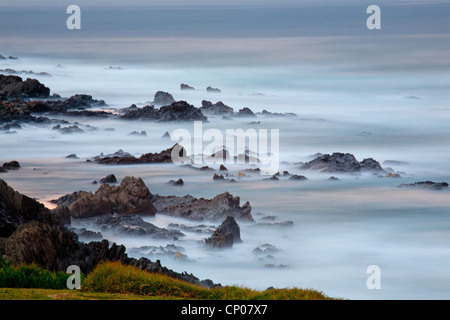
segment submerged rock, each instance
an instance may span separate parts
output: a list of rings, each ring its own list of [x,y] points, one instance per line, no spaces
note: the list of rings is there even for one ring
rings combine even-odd
[[[177,239],[184,236],[184,234],[177,230],[160,228],[150,223],[145,221],[140,217],[136,215],[119,215],[115,214],[113,215],[106,215],[99,217],[95,220],[95,224],[101,227],[102,232],[107,232],[123,236],[146,236],[157,239]]]
[[[18,161],[13,160],[13,161],[8,162],[3,164],[1,167],[2,169],[7,171],[10,170],[17,170],[21,167]]]
[[[222,115],[226,116],[227,115],[233,115],[234,111],[233,108],[230,107],[226,105],[221,101],[218,102],[214,104],[212,102],[205,100],[202,101],[202,107],[199,109],[203,112],[206,113]]]
[[[187,84],[182,83],[180,86],[180,90],[191,90],[191,91],[195,90],[195,88]]]
[[[410,184],[403,184],[399,185],[399,187],[404,188],[417,188],[433,190],[441,190],[449,188],[449,184],[445,182],[421,181],[423,182],[417,182]]]

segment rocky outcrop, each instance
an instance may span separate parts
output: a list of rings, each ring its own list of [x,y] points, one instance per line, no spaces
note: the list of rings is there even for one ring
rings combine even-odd
[[[164,106],[169,105],[175,102],[175,100],[171,94],[167,92],[159,91],[154,96],[153,104],[158,105]]]
[[[245,108],[239,110],[239,111],[236,115],[236,116],[241,117],[251,117],[253,118],[257,117],[253,112],[252,110],[247,107],[243,107]]]
[[[124,264],[135,266],[145,271],[162,274],[205,287],[221,286],[215,284],[210,280],[201,280],[191,274],[175,272],[161,265],[160,261],[153,262],[145,258],[137,259],[131,258],[125,253],[126,249],[123,245],[112,244],[105,240],[98,242],[83,243],[79,241],[77,234],[64,227],[63,223],[70,223],[70,216],[63,217],[51,212],[41,204],[32,199],[13,190],[4,181],[0,179],[0,254],[5,260],[9,260],[16,264],[27,264],[34,263],[49,270],[65,272],[70,265],[78,265],[83,273],[90,273],[100,261],[119,261]],[[60,213],[65,211],[59,208],[56,212]]]
[[[177,230],[171,230],[163,228],[160,228],[150,223],[145,221],[140,217],[136,215],[118,215],[107,215],[96,218],[94,222],[97,226],[101,227],[101,231],[104,233],[113,233],[114,235],[129,236],[150,237],[156,239],[172,239],[176,240],[179,238],[184,236],[184,234]]]
[[[37,80],[35,79],[26,79],[24,82],[21,77],[10,75],[6,75],[0,74],[0,99],[3,100],[7,99],[24,98],[48,97],[50,93],[50,89],[46,87]]]
[[[63,197],[55,201],[61,206],[66,206],[71,216],[75,218],[85,218],[104,215],[109,215],[114,213],[123,214],[131,214],[154,215],[156,210],[152,203],[150,192],[141,178],[130,177],[128,176],[124,178],[119,186],[111,186],[108,184],[104,184],[93,194],[84,191],[80,191]]]
[[[210,238],[205,239],[205,245],[215,248],[221,248],[232,247],[234,243],[241,243],[242,241],[240,237],[240,229],[236,221],[233,216],[228,216],[222,223],[214,232]]]
[[[205,100],[202,101],[202,106],[200,109],[203,113],[207,114],[228,115],[233,115],[234,111],[233,108],[226,105],[221,101],[218,102],[214,104],[212,102]]]
[[[221,93],[222,91],[220,89],[211,87],[212,86],[208,86],[206,89],[207,92],[210,93]]]
[[[117,179],[114,174],[111,174],[101,179],[100,178],[100,182],[104,184],[105,183],[116,183],[118,182]]]
[[[180,145],[176,144],[172,147],[157,153],[151,153],[143,154],[141,157],[137,158],[129,154],[125,155],[121,154],[106,156],[101,155],[95,157],[90,161],[94,161],[100,164],[125,165],[132,164],[141,164],[164,163],[172,163],[172,156],[171,156],[173,148],[180,148],[180,155],[182,155],[185,151]]]
[[[21,167],[18,161],[13,160],[13,161],[8,162],[3,164],[1,167],[3,170],[8,171],[13,170],[17,170]]]
[[[57,225],[61,225],[70,223],[70,217],[66,214],[57,214],[44,207],[42,204],[28,197],[17,192],[13,189],[4,181],[0,179],[0,237],[8,237],[22,224],[34,220],[46,223],[51,223]]]
[[[164,106],[159,109],[159,121],[205,121],[208,119],[202,114],[201,110],[191,105],[184,101],[175,102],[168,106]]]
[[[196,89],[195,88],[187,84],[182,83],[180,86],[180,89],[183,90],[188,90],[192,91]]]
[[[326,154],[318,157],[311,161],[301,165],[300,169],[309,169],[318,170],[322,172],[338,172],[355,173],[363,171],[384,172],[384,170],[379,163],[371,158],[363,160],[364,161],[360,162],[355,158],[355,156],[349,153],[333,153],[332,155]]]
[[[194,220],[207,220],[218,221],[230,216],[231,216],[238,220],[247,221],[254,221],[251,212],[251,207],[248,201],[242,206],[240,206],[240,197],[233,197],[230,193],[226,192],[221,194],[220,194],[210,200],[202,198],[198,199],[189,195],[183,197],[171,196],[165,196],[153,195],[152,200],[154,205],[157,210],[158,214],[163,214],[177,217],[181,217]]]
[[[449,185],[448,183],[444,182],[423,181],[422,181],[421,182],[417,182],[410,184],[403,184],[399,185],[399,187],[404,188],[416,188],[432,190],[439,190],[448,189]]]
[[[165,105],[157,109],[153,106],[146,106],[142,108],[138,108],[134,105],[121,111],[125,112],[121,117],[122,119],[145,120],[154,120],[163,122],[172,121],[206,121],[208,117],[205,117],[200,109],[193,106],[189,104],[185,101],[179,101],[171,103],[170,105]]]

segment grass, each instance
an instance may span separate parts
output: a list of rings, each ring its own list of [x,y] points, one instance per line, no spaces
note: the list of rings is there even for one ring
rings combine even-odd
[[[82,277],[81,290],[67,290],[66,281],[69,275],[62,272],[52,272],[34,265],[13,266],[10,262],[0,261],[0,300],[84,300],[88,299],[105,300],[126,300],[159,299],[169,300],[176,299],[205,300],[327,300],[331,299],[320,292],[310,289],[289,288],[260,291],[238,286],[229,286],[209,289],[159,274],[149,273],[138,268],[122,264],[118,262],[107,262],[101,263],[89,274]]]

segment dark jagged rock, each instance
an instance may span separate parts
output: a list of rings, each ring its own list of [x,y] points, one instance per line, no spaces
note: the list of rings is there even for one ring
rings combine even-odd
[[[167,92],[159,91],[154,96],[153,104],[157,105],[166,106],[171,104],[175,102],[175,100],[171,94]]]
[[[63,134],[69,134],[80,133],[84,133],[84,130],[80,128],[76,125],[74,125],[66,127],[62,127],[62,126],[58,124],[51,129],[54,130],[58,131]]]
[[[230,107],[226,105],[221,101],[218,102],[214,104],[213,103],[209,101],[203,100],[202,103],[202,107],[199,109],[203,112],[206,113],[222,115],[233,115],[234,111],[233,108]]]
[[[239,197],[233,197],[230,193],[225,192],[209,200],[202,198],[198,199],[189,195],[183,197],[171,196],[165,196],[153,195],[152,199],[153,203],[157,210],[158,214],[163,214],[176,217],[181,217],[199,221],[204,220],[208,220],[217,221],[223,219],[228,216],[232,216],[238,220],[249,221],[254,221],[251,212],[251,207],[249,202],[247,202],[241,207]]]
[[[160,228],[150,223],[145,221],[140,217],[136,215],[106,215],[96,218],[95,224],[101,227],[102,232],[107,232],[123,236],[146,236],[157,239],[177,239],[184,236],[184,234],[177,230]]]
[[[184,182],[180,177],[177,181],[173,180],[171,180],[167,183],[175,186],[183,186],[184,184]]]
[[[184,101],[179,101],[171,104],[167,106],[164,106],[159,109],[159,121],[205,121],[208,119],[202,114],[201,110],[191,105]]]
[[[142,108],[137,108],[136,106],[132,106],[123,110],[124,114],[120,117],[124,119],[154,120],[163,122],[172,121],[205,121],[208,119],[202,113],[200,109],[193,106],[189,104],[185,101],[179,101],[163,106],[156,110],[154,106],[146,106]]]
[[[205,240],[206,245],[215,248],[219,248],[232,247],[234,243],[241,243],[242,241],[240,237],[240,229],[236,221],[233,216],[228,216],[217,229],[216,229],[211,237]]]
[[[252,110],[246,107],[243,107],[245,108],[239,110],[239,111],[236,115],[236,116],[241,117],[253,117],[253,118],[257,117],[253,112]]]
[[[332,176],[327,179],[330,181],[339,181],[339,179],[333,176]]]
[[[260,115],[274,117],[294,117],[298,116],[294,113],[273,113],[268,111],[264,109],[262,112],[256,114]]]
[[[190,86],[187,84],[182,83],[180,86],[180,89],[183,90],[191,90],[191,91],[195,90],[195,88],[191,86]]]
[[[79,157],[75,154],[71,154],[67,156],[64,158],[71,159],[79,159]]]
[[[214,174],[213,179],[213,180],[217,181],[218,180],[223,180],[225,179],[223,175]]]
[[[222,164],[221,163],[219,170],[220,171],[228,171],[228,169]]]
[[[46,87],[37,80],[35,79],[26,79],[24,82],[21,77],[10,75],[4,75],[0,74],[0,99],[2,100],[6,99],[23,98],[48,97],[50,93],[50,89]]]
[[[422,181],[421,182],[417,182],[410,184],[402,184],[398,187],[405,188],[417,188],[433,190],[441,190],[449,188],[449,184],[445,182],[444,182]]]
[[[34,220],[46,223],[50,223],[61,225],[70,223],[70,216],[61,213],[57,215],[55,211],[52,212],[46,208],[40,203],[30,198],[15,191],[15,190],[8,186],[6,182],[0,179],[0,237],[8,237],[16,230],[19,225]]]
[[[30,102],[19,100],[12,101],[0,101],[0,123],[10,123],[12,124],[22,122],[41,124],[45,124],[52,123],[50,119],[43,117],[36,117],[31,114],[31,108],[36,105],[35,102],[31,101]]]
[[[20,166],[19,162],[14,160],[15,161],[8,162],[3,164],[1,168],[7,171],[10,170],[16,170],[20,169],[21,166]]]
[[[132,131],[134,132],[130,132],[129,135],[132,136],[146,137],[147,135],[146,131],[136,132],[138,131]]]
[[[300,168],[303,169],[309,169],[318,170],[322,172],[338,172],[355,173],[363,171],[384,172],[384,170],[379,163],[371,158],[363,160],[362,162],[358,162],[353,154],[347,153],[333,153],[332,155],[326,154],[322,155],[311,161],[303,164]]]
[[[223,91],[219,90],[221,89],[215,88],[208,86],[206,89],[207,92],[210,93],[220,93]]]
[[[288,179],[291,180],[296,180],[301,181],[308,180],[305,176],[301,175],[293,175]]]
[[[105,101],[93,99],[92,95],[82,94],[77,94],[66,99],[60,100],[48,100],[44,102],[51,110],[56,113],[64,113],[67,115],[83,115],[83,113],[74,113],[73,111],[77,110],[79,111],[94,107],[102,107],[106,105]],[[105,112],[98,112],[96,113],[91,113],[91,115],[101,115]],[[90,115],[87,111],[84,115]],[[73,113],[69,112],[72,111]]]
[[[3,73],[13,75],[25,75],[42,76],[46,76],[51,77],[51,75],[49,73],[45,72],[36,72],[29,70],[16,70],[8,68],[4,69],[0,69],[0,73]]]
[[[140,164],[163,163],[172,163],[172,150],[175,148],[180,148],[180,156],[182,156],[185,152],[184,148],[177,144],[172,147],[157,153],[151,153],[143,154],[141,157],[137,158],[130,155],[120,156],[122,155],[104,156],[100,155],[93,158],[93,162],[94,161],[100,164],[127,165],[130,164]]]
[[[264,255],[271,254],[269,255],[275,254],[281,251],[281,250],[272,245],[268,244],[264,244],[257,247],[251,251],[255,254],[260,255]]]
[[[166,138],[170,139],[171,138],[169,133],[167,130],[162,137],[162,138],[166,139]]]
[[[101,183],[116,183],[118,182],[114,174],[111,174],[101,179],[100,180]]]
[[[103,236],[100,232],[96,232],[82,228],[82,229],[75,231],[78,235],[81,241],[82,240],[95,241],[99,241],[103,240]]]
[[[124,178],[119,186],[112,186],[104,184],[93,194],[83,191],[64,196],[56,201],[61,206],[67,206],[71,216],[77,218],[85,218],[116,213],[121,214],[133,214],[154,215],[156,210],[152,203],[150,192],[141,178],[136,178],[128,176]]]

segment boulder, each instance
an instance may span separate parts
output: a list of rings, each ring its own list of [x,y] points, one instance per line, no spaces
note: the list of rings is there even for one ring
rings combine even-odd
[[[116,183],[118,182],[114,174],[111,174],[101,179],[100,180],[101,183]]]
[[[10,170],[17,170],[21,167],[18,161],[12,160],[14,161],[8,162],[3,164],[1,168],[7,171]]]
[[[195,90],[195,88],[186,84],[182,83],[180,86],[180,89],[183,90]]]
[[[221,89],[215,88],[208,86],[206,89],[207,92],[210,93],[220,93],[223,91],[219,90]]]
[[[291,180],[296,180],[301,181],[308,180],[305,176],[301,175],[295,175],[297,174],[293,175],[288,179]]]
[[[154,96],[153,104],[158,105],[164,106],[169,105],[175,102],[175,100],[171,94],[167,92],[159,91]]]
[[[180,101],[174,102],[172,104],[161,107],[158,112],[159,114],[159,121],[206,121],[207,119],[202,113],[200,109],[193,106],[189,104],[185,101]]]
[[[200,109],[202,112],[207,113],[221,115],[233,115],[234,111],[233,108],[230,107],[226,105],[221,101],[218,102],[214,104],[213,103],[209,101],[203,100],[202,102],[202,106]]]
[[[150,192],[141,178],[130,177],[128,176],[124,178],[119,186],[111,186],[108,184],[104,184],[93,194],[83,191],[70,195],[65,195],[66,201],[60,198],[57,202],[61,203],[62,206],[67,206],[71,216],[75,218],[85,218],[116,213],[121,214],[131,214],[154,215],[156,210],[152,203]]]
[[[242,241],[240,237],[240,229],[236,221],[233,216],[228,216],[217,229],[216,229],[211,237],[205,240],[206,245],[215,248],[219,248],[232,247],[234,243],[241,243]]]
[[[253,118],[257,117],[253,112],[252,110],[247,107],[244,107],[242,110],[241,108],[237,114],[238,117],[253,117]]]
[[[26,79],[24,82],[21,77],[10,75],[6,75],[0,74],[0,99],[2,100],[6,99],[21,98],[48,97],[50,93],[50,89],[46,87],[37,80],[35,79]]]

